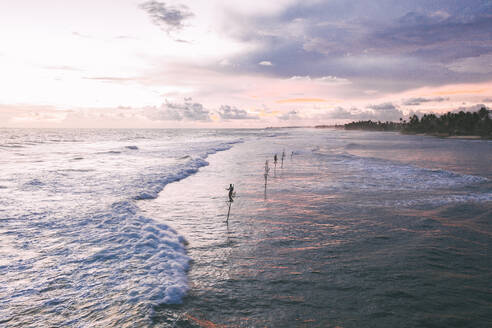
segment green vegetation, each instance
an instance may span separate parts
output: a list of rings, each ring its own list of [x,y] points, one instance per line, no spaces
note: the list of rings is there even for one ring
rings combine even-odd
[[[344,125],[345,130],[363,130],[384,131],[400,131],[405,123],[385,122],[379,122],[381,121],[376,122],[370,121],[362,121],[352,122]]]
[[[477,112],[465,112],[461,111],[457,113],[449,112],[440,116],[433,114],[424,114],[421,119],[416,115],[411,116],[408,123],[400,119],[400,123],[392,122],[382,122],[364,121],[352,122],[344,125],[344,128],[348,130],[358,129],[380,131],[400,131],[403,133],[422,133],[443,136],[480,136],[484,138],[492,138],[492,120],[490,117],[490,111],[483,107]]]

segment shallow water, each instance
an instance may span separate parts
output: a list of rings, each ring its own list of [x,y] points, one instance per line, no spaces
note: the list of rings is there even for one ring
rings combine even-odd
[[[196,173],[200,167],[208,165],[206,158],[211,154],[228,149],[242,140],[238,137],[218,136],[212,131],[144,130],[22,130],[2,129],[0,133],[0,282],[0,324],[10,327],[95,326],[118,326],[147,325],[153,305],[180,302],[188,289],[186,272],[189,266],[183,237],[167,225],[141,215],[138,200],[155,198],[165,185],[185,178]]]
[[[476,142],[375,133],[334,131],[296,130],[273,140],[254,139],[210,157],[210,165],[189,179],[167,186],[157,199],[142,206],[149,215],[166,220],[189,240],[188,254],[193,260],[189,273],[190,291],[180,307],[159,306],[152,319],[155,326],[196,327],[233,326],[240,327],[488,327],[492,322],[491,272],[492,204],[490,160],[492,145],[489,141]],[[283,150],[288,154],[283,167],[272,173],[265,192],[262,175],[264,160]],[[238,197],[232,206],[229,224],[224,223],[227,208],[225,187],[235,182]],[[453,154],[441,159],[441,153]]]
[[[293,129],[278,130],[0,130],[0,324],[7,327],[96,326],[212,327],[216,326],[251,327],[485,327],[491,326],[492,232],[492,145],[491,141],[453,140],[385,133],[330,130]],[[228,207],[226,187],[234,182],[238,196],[232,205],[229,223],[225,222]],[[287,155],[282,167],[273,168],[273,153],[280,154],[284,148]],[[265,190],[263,172],[265,160],[270,159],[271,174]]]

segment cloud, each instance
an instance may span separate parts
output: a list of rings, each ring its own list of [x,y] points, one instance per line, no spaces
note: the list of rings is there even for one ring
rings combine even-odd
[[[79,72],[84,71],[81,69],[73,66],[65,65],[56,65],[52,66],[44,66],[43,68],[48,70],[52,70],[69,71],[75,71]]]
[[[342,107],[337,107],[326,112],[323,116],[324,116],[330,119],[361,119],[361,117],[366,117],[366,115],[359,115],[360,111],[356,108],[352,108],[351,110],[346,109]]]
[[[377,110],[369,111],[360,111],[355,113],[355,117],[359,119],[371,120],[384,121],[397,121],[401,118],[405,116],[402,111],[396,108],[392,108],[394,109]]]
[[[479,89],[463,88],[458,88],[460,89],[455,89],[439,91],[433,92],[433,94],[440,95],[455,95],[474,94],[480,94],[488,90],[484,88]]]
[[[278,119],[283,120],[297,120],[301,119],[298,112],[299,111],[293,110],[278,116]]]
[[[91,39],[93,38],[93,36],[86,34],[80,33],[75,31],[71,33],[73,34],[71,35],[73,35],[80,38]]]
[[[446,67],[452,71],[464,73],[492,73],[492,53],[487,55],[481,55],[476,57],[464,58],[453,62]]]
[[[144,111],[144,115],[152,120],[163,121],[199,121],[206,122],[211,121],[210,111],[204,108],[202,104],[195,102],[193,102],[191,98],[185,98],[183,103],[173,103],[167,102],[163,104],[158,108],[154,107],[147,107]]]
[[[486,98],[482,100],[484,103],[488,103],[492,102],[492,98]]]
[[[272,62],[268,61],[261,61],[257,64],[259,65],[264,66],[273,66]]]
[[[391,102],[387,102],[385,103],[374,105],[369,105],[366,107],[377,111],[388,111],[395,110],[396,108]]]
[[[137,37],[128,35],[118,35],[114,37],[114,39],[121,40],[141,40]]]
[[[403,105],[412,106],[420,105],[421,103],[434,102],[441,102],[449,100],[449,98],[440,97],[430,98],[417,97],[415,98],[410,98],[403,101]]]
[[[259,119],[259,117],[254,115],[249,114],[246,110],[240,109],[226,105],[222,105],[218,111],[218,113],[219,117],[223,120],[236,120]]]
[[[105,76],[101,76],[97,77],[83,77],[83,79],[99,81],[103,82],[114,83],[124,83],[128,82],[137,81],[139,80],[139,78],[129,77],[123,77]]]
[[[181,30],[184,26],[183,22],[187,19],[193,17],[194,15],[187,6],[183,5],[172,6],[162,2],[154,1],[149,1],[142,3],[139,7],[148,13],[154,24],[160,27],[168,33]]]
[[[306,76],[293,76],[289,78],[289,80],[296,81],[304,81],[311,82],[328,84],[333,85],[344,85],[352,83],[348,80],[348,79],[336,77],[337,76],[324,76],[317,78],[312,78],[308,75]]]
[[[404,116],[402,111],[399,109],[393,104],[389,102],[388,102],[376,105],[370,105],[366,107],[370,109],[373,111],[373,119],[382,120],[395,121]]]
[[[489,58],[492,54],[492,39],[489,34],[492,29],[492,5],[491,1],[473,0],[464,2],[456,1],[442,1],[430,2],[426,0],[404,1],[385,1],[385,5],[377,6],[372,2],[357,0],[351,1],[293,1],[281,10],[273,14],[242,16],[228,15],[229,22],[224,23],[224,32],[234,39],[254,46],[230,59],[238,67],[222,69],[264,74],[260,63],[267,58],[272,65],[267,74],[283,78],[308,76],[313,79],[329,76],[342,76],[351,82],[354,93],[366,90],[378,90],[383,93],[407,90],[426,85],[430,86],[447,84],[451,79],[457,83],[467,83],[489,81],[492,77],[492,71],[489,67]],[[480,63],[487,65],[487,70],[479,70]]]
[[[326,110],[325,112],[318,116],[318,118],[323,119],[358,120],[365,120],[388,121],[397,121],[404,116],[401,110],[400,110],[395,106],[391,103],[381,103],[383,104],[371,105],[367,106],[366,109],[361,109],[354,107],[348,109],[340,106],[332,109]]]
[[[287,103],[304,103],[323,102],[327,102],[327,100],[320,98],[292,98],[290,99],[284,99],[276,101],[276,103],[282,104]]]
[[[17,126],[21,125],[30,126],[30,124],[53,123],[57,123],[62,121],[72,110],[64,110],[58,109],[53,106],[13,104],[15,105],[4,104],[0,104],[0,127]]]
[[[492,27],[492,23],[489,16],[491,8],[486,9],[482,12],[470,8],[474,6],[484,8],[483,4],[475,4],[469,3],[456,8],[468,7],[468,14],[462,14],[456,11],[453,15],[449,14],[445,17],[431,13],[419,13],[415,11],[411,11],[400,17],[389,27],[374,31],[368,40],[375,43],[373,45],[382,51],[394,53],[402,50],[412,55],[430,57],[431,60],[454,60],[459,58],[479,56],[490,51],[491,42],[482,42],[481,38],[487,37],[488,33]]]
[[[462,111],[467,112],[475,112],[479,111],[482,107],[486,107],[484,108],[489,109],[489,107],[484,104],[474,104],[476,105],[466,106],[461,106],[454,110],[451,111],[454,112],[458,112]]]

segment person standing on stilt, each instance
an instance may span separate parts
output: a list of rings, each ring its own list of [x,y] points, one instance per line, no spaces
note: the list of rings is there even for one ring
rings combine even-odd
[[[233,202],[234,192],[234,185],[232,184],[230,184],[229,188],[225,189],[229,191],[228,195],[229,199],[229,202]]]
[[[227,203],[228,203],[228,207],[227,218],[225,222],[228,224],[232,202],[234,201],[233,198],[235,197],[234,186],[233,184],[230,184],[229,188],[227,188],[225,189],[229,191],[228,195],[229,199]]]
[[[265,188],[266,190],[268,176],[269,174],[270,169],[269,166],[268,160],[266,160],[265,165],[265,170],[264,174],[265,182]]]

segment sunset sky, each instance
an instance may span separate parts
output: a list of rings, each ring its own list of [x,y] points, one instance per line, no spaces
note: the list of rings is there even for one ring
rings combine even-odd
[[[474,110],[482,105],[492,106],[492,2],[488,0],[446,1],[350,0],[202,1],[70,0],[0,0],[0,127],[257,127],[343,123],[359,119],[394,120],[416,113]]]

